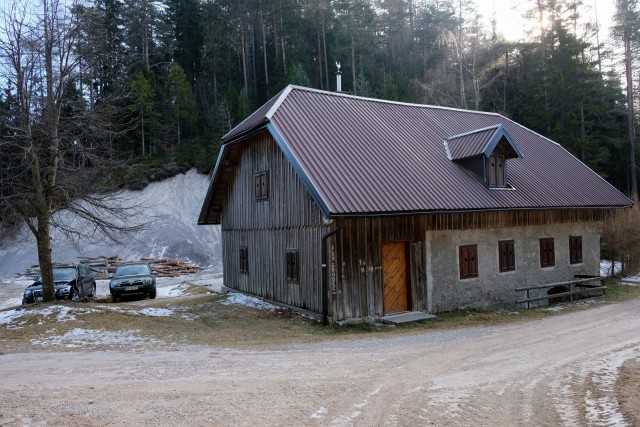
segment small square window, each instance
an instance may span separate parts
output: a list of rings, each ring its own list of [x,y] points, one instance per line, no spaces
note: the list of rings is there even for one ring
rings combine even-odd
[[[267,171],[265,171],[254,174],[254,187],[255,201],[261,201],[268,200],[269,196],[269,175]]]
[[[239,268],[240,272],[244,274],[248,274],[249,270],[248,253],[248,247],[244,246],[239,248]]]
[[[466,246],[459,246],[460,279],[464,279],[469,278],[478,277],[477,245],[464,245]]]
[[[515,261],[514,240],[506,240],[504,241],[499,241],[499,272],[514,271],[515,269]]]
[[[299,253],[297,249],[288,249],[286,253],[286,275],[288,283],[299,283],[299,277],[300,279],[299,270]]]
[[[582,240],[581,236],[569,236],[570,260],[570,264],[578,264],[583,262],[582,251]]]
[[[541,267],[550,267],[555,266],[554,238],[541,238],[540,241],[540,263]]]

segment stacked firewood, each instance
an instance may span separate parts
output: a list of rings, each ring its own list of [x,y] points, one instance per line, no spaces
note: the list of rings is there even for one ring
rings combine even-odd
[[[200,269],[200,267],[177,259],[165,259],[145,258],[141,258],[141,260],[149,263],[152,269],[158,277],[174,277],[182,275],[197,273]]]
[[[86,257],[78,257],[78,262],[89,266],[94,272],[96,279],[104,279],[108,278],[110,274],[114,273],[118,265],[124,262],[147,262],[155,273],[157,277],[175,277],[183,275],[196,273],[200,271],[200,267],[178,259],[150,258],[142,258],[139,260],[130,260],[124,261],[118,256],[110,257],[96,257],[92,258]],[[18,276],[35,277],[40,275],[39,265],[33,265],[24,272],[16,275]],[[54,263],[54,266],[70,264],[64,264]]]

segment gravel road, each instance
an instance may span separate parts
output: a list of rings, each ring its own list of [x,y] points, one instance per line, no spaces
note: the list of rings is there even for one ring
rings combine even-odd
[[[506,326],[469,328],[388,338],[324,343],[266,350],[236,350],[201,347],[184,348],[179,351],[44,352],[0,355],[0,425],[123,425],[146,426],[169,425],[222,425],[245,426],[282,425],[384,426],[451,425],[464,426],[520,426],[631,425],[623,416],[614,388],[620,365],[640,360],[640,298],[624,302]],[[624,405],[640,405],[637,397]]]

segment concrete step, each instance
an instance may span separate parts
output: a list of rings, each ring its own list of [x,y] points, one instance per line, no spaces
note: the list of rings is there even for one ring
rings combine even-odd
[[[408,312],[396,313],[385,316],[380,319],[383,322],[393,324],[398,324],[418,321],[431,319],[437,316],[429,314],[422,312],[414,311],[412,312]]]

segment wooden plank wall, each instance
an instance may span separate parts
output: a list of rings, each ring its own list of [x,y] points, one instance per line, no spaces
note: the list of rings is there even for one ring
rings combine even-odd
[[[222,222],[223,256],[225,286],[287,304],[318,312],[322,310],[321,285],[321,237],[331,228],[322,222],[322,213],[273,139],[266,131],[245,142],[227,192]],[[300,281],[296,284],[286,283],[286,249],[298,249],[300,259]],[[265,201],[256,201],[254,195],[254,173],[269,171],[269,198]],[[249,274],[239,273],[239,249],[242,245],[248,247]]]

